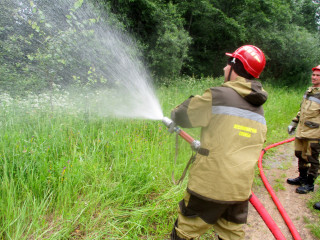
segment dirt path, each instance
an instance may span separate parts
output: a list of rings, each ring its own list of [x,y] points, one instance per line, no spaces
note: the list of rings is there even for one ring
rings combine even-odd
[[[275,193],[298,232],[302,240],[317,240],[306,226],[306,219],[312,222],[319,218],[309,210],[306,204],[312,197],[313,193],[303,195],[295,193],[296,186],[292,186],[286,183],[286,179],[289,177],[294,177],[298,176],[296,157],[294,157],[293,142],[290,142],[276,147],[276,152],[275,156],[271,157],[271,152],[268,157],[268,152],[264,155],[263,162],[263,171],[267,178],[269,183],[274,189]],[[249,204],[249,211],[248,222],[245,227],[246,239],[251,240],[271,240],[275,239],[274,237],[260,216],[251,204]],[[254,186],[253,191],[277,224],[287,240],[293,239],[291,234],[270,195],[264,186]],[[316,185],[315,190],[316,192],[320,186]]]

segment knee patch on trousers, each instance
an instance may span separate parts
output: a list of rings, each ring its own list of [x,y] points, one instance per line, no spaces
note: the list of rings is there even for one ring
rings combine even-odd
[[[183,215],[187,217],[196,217],[198,216],[196,212],[190,208],[187,207],[184,200],[181,200],[179,203],[179,207],[182,214]]]
[[[246,223],[247,219],[248,209],[248,201],[246,201],[234,204],[225,204],[208,201],[199,198],[191,194],[187,207],[184,200],[180,201],[179,206],[180,206],[180,210],[183,215],[187,217],[199,217],[208,224],[212,224],[216,223],[218,219],[222,217],[228,221],[233,222],[239,224]]]

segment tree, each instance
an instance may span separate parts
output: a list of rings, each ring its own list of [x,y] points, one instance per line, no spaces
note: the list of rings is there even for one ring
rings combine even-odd
[[[318,12],[319,14],[320,1],[304,0],[298,0],[292,5],[293,13],[293,17],[292,22],[297,25],[300,26],[304,26],[308,31],[312,32],[317,31],[320,25],[319,18]]]
[[[0,22],[0,80],[2,89],[9,90],[14,89],[21,92],[31,89],[38,92],[53,84],[64,86],[75,84],[88,88],[98,88],[104,85],[111,85],[117,82],[114,66],[124,63],[112,45],[116,42],[121,45],[118,51],[125,51],[133,59],[138,59],[149,67],[156,79],[173,79],[181,74],[197,76],[220,76],[226,63],[225,52],[231,52],[241,45],[248,44],[256,45],[263,50],[267,58],[267,65],[262,77],[284,78],[297,76],[301,72],[308,72],[311,66],[318,64],[319,54],[319,8],[320,4],[318,0],[188,0],[83,0],[63,1],[35,0],[31,1],[3,0],[0,4],[1,17]]]
[[[157,18],[158,23],[156,39],[155,40],[155,44],[150,43],[150,55],[151,67],[159,78],[173,78],[179,75],[183,65],[184,61],[187,57],[188,49],[191,39],[188,34],[183,28],[183,20],[179,14],[177,13],[176,8],[173,4],[169,3],[165,8],[160,9],[157,13],[158,17]]]
[[[210,76],[214,75],[218,76],[222,74],[222,70],[227,60],[224,57],[225,52],[234,50],[240,43],[244,41],[245,33],[245,28],[234,19],[234,16],[230,17],[220,9],[227,9],[226,5],[234,6],[225,0],[222,5],[216,1],[204,0],[201,1],[195,0],[192,1],[175,1],[179,10],[186,20],[185,30],[187,29],[192,39],[192,45],[190,46],[189,57],[184,67],[184,73],[190,75],[203,76],[201,75]]]
[[[82,87],[99,87],[107,82],[103,69],[106,67],[104,60],[106,56],[110,55],[110,49],[106,49],[102,43],[105,40],[98,35],[107,30],[100,28],[104,25],[110,26],[105,21],[111,22],[115,19],[112,15],[106,20],[101,16],[104,14],[93,8],[90,2],[85,3],[81,0],[71,2],[59,1],[32,1],[28,2],[22,1],[10,1],[3,4],[1,2],[0,9],[4,16],[1,20],[10,23],[2,25],[6,28],[1,29],[2,54],[0,60],[3,63],[1,67],[2,73],[0,80],[2,83],[1,88],[13,94],[21,94],[30,90],[34,92],[40,92],[48,89],[52,90],[54,85],[68,86],[72,84],[77,84]],[[91,57],[95,51],[96,57]]]
[[[302,8],[292,1],[270,0],[249,0],[244,11],[237,16],[237,21],[243,24],[247,31],[247,35],[248,43],[256,44],[263,50],[267,57],[267,63],[264,75],[266,76],[285,79],[290,79],[289,77],[295,76],[308,72],[313,61],[319,57],[319,51],[315,51],[319,46],[319,36],[316,32],[314,14],[312,18],[304,15],[303,20],[300,21],[295,17],[300,15]]]
[[[115,1],[117,0],[108,1],[106,0],[101,2],[110,4],[111,11],[119,16],[121,21],[125,24],[127,30],[133,33],[134,37],[141,43],[137,46],[144,51],[145,58],[148,60],[146,63],[153,73],[154,76],[159,79],[164,78],[173,78],[181,73],[182,66],[184,65],[191,40],[184,28],[184,20],[177,8],[177,6],[169,1],[163,0],[133,0],[129,1],[121,0]]]

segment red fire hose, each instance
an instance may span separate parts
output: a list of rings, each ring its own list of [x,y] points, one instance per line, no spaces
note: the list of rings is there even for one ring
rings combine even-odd
[[[285,140],[268,146],[262,150],[258,161],[258,165],[260,173],[261,178],[265,186],[272,198],[279,211],[287,225],[292,235],[295,240],[301,240],[301,238],[298,232],[294,226],[291,220],[284,209],[279,200],[276,196],[272,188],[264,174],[262,164],[262,158],[265,152],[269,149],[277,146],[282,144],[290,142],[294,140],[294,138],[290,138],[290,139]]]
[[[252,191],[252,197],[250,198],[250,202],[252,205],[257,211],[270,230],[274,237],[278,240],[286,240],[284,236],[272,218],[259,200]]]

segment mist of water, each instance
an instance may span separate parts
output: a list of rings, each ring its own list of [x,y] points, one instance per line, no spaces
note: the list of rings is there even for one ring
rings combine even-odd
[[[42,18],[44,23],[40,26],[48,35],[52,35],[53,42],[60,43],[68,50],[64,52],[65,58],[73,62],[73,66],[69,69],[68,76],[74,76],[74,78],[92,78],[91,81],[101,81],[107,84],[101,84],[99,88],[82,98],[85,102],[90,111],[105,116],[128,118],[162,119],[163,115],[160,104],[157,98],[153,84],[152,79],[141,58],[141,54],[137,48],[134,39],[119,29],[114,23],[114,19],[98,10],[87,3],[81,1],[69,0],[58,0],[45,4],[46,1],[34,0],[32,5],[26,0],[20,1],[16,0],[16,4],[20,9],[19,14],[20,16],[19,21],[27,21]],[[86,72],[91,73],[86,76],[80,75],[81,66],[91,66]],[[62,36],[61,32],[71,34],[68,36]],[[80,93],[84,91],[83,85],[78,92]],[[108,23],[113,21],[113,25]]]

